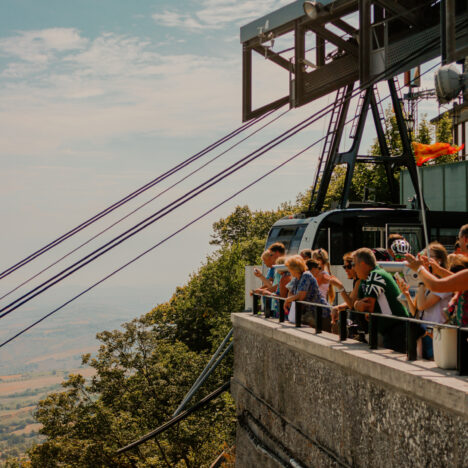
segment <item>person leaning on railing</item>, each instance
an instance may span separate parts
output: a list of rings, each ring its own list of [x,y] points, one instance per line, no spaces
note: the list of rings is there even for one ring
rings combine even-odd
[[[288,285],[289,293],[284,305],[285,313],[289,314],[291,303],[295,301],[304,301],[328,305],[326,301],[320,293],[316,279],[313,276],[307,269],[306,264],[300,255],[294,255],[286,259],[285,263],[291,275],[292,279]],[[305,306],[302,318],[302,323],[315,327],[314,306]],[[330,314],[328,309],[323,308],[322,311],[323,322],[322,323],[324,331],[330,331]]]
[[[354,267],[358,277],[362,280],[358,292],[358,299],[354,304],[354,309],[361,312],[379,313],[385,316],[392,316],[409,317],[408,312],[398,299],[400,291],[392,275],[378,266],[376,260],[374,253],[369,248],[362,248],[355,251],[353,255],[354,261]],[[399,352],[406,352],[406,330],[404,322],[383,317],[379,317],[378,322],[378,329],[383,338],[383,346]]]
[[[354,308],[354,303],[358,298],[358,292],[361,281],[357,275],[354,267],[353,252],[347,252],[343,257],[343,268],[345,271],[347,276],[353,283],[353,290],[349,293],[345,290],[343,285],[339,280],[334,284],[337,288],[337,292],[340,293],[345,302],[335,306],[332,310],[332,323],[336,323],[338,319],[340,311]],[[356,338],[361,339],[362,336],[368,332],[368,323],[362,314],[352,313],[351,311],[350,319],[352,322],[352,327],[348,329],[352,334],[349,335],[350,338]],[[359,331],[360,335],[356,337],[356,327]]]

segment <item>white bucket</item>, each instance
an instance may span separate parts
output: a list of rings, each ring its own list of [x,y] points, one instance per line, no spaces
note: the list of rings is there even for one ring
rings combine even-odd
[[[439,368],[448,369],[455,369],[457,366],[457,329],[433,327],[433,340],[434,360]]]
[[[254,269],[257,268],[261,270],[261,266],[245,266],[245,311],[253,311],[253,298],[250,294],[250,291],[259,288],[262,284],[261,280],[254,275]]]

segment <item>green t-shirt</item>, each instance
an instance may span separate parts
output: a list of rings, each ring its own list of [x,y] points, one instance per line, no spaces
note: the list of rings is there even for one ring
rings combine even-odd
[[[394,279],[391,274],[379,267],[377,267],[370,272],[368,278],[360,283],[358,294],[359,299],[371,297],[376,299],[374,310],[375,313],[380,313],[384,315],[392,315],[404,317],[409,317],[409,313],[398,299],[400,291]],[[385,320],[379,319],[379,331],[382,333],[401,322],[394,320]]]

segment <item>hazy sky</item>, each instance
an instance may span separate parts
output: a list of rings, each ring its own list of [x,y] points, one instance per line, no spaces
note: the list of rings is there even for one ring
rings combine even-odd
[[[176,2],[162,0],[130,2],[126,0],[2,0],[0,19],[0,178],[2,227],[0,238],[3,247],[0,265],[2,270],[229,132],[241,124],[241,46],[239,42],[239,26],[290,2],[281,0],[199,0]],[[229,214],[236,205],[248,203],[252,208],[274,209],[281,201],[292,200],[312,183],[319,146],[209,216],[110,281],[107,287],[116,290],[115,301],[146,297],[148,308],[168,298],[175,286],[183,284],[210,251],[209,236],[213,221]],[[78,291],[158,241],[255,178],[323,135],[327,122],[323,120],[161,221],[66,282],[66,289],[51,289],[45,297],[28,305],[29,310],[44,310],[60,301],[74,288]],[[290,112],[274,124],[160,198],[61,264],[66,265],[179,196],[333,99],[330,95],[320,101]],[[159,192],[192,170],[194,166],[154,189],[31,265],[2,281],[0,292],[5,292]],[[285,95],[288,88],[288,75],[258,56],[253,63],[259,78],[254,85],[255,105]],[[426,105],[429,112],[437,113],[435,104]],[[216,155],[219,151],[206,156],[201,163]],[[280,50],[282,43],[277,40],[274,50]],[[135,316],[146,311],[136,309]]]

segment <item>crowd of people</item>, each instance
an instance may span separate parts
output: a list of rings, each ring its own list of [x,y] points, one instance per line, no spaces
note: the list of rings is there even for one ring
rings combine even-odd
[[[287,320],[296,322],[296,300],[311,303],[303,307],[302,324],[315,327],[316,307],[321,310],[323,330],[338,333],[338,317],[340,311],[349,309],[347,326],[349,337],[363,341],[367,340],[369,313],[379,313],[378,330],[382,346],[401,352],[406,351],[406,330],[404,321],[390,319],[389,316],[412,317],[433,323],[447,323],[468,327],[468,223],[460,228],[458,239],[453,253],[448,254],[444,246],[434,241],[414,257],[410,251],[410,245],[400,234],[393,234],[388,237],[386,249],[360,248],[343,256],[343,268],[348,279],[352,281],[352,290],[346,291],[344,285],[331,271],[328,253],[323,249],[312,250],[308,249],[302,250],[299,255],[286,256],[286,249],[282,243],[273,243],[262,255],[262,261],[268,269],[265,277],[258,268],[253,272],[262,282],[262,286],[252,292],[266,296],[264,303],[274,317],[278,317],[282,306]],[[398,273],[393,275],[381,267],[378,262],[403,261],[419,276],[417,289],[411,288]],[[418,353],[421,358],[433,359],[432,333],[430,325],[419,323]]]

